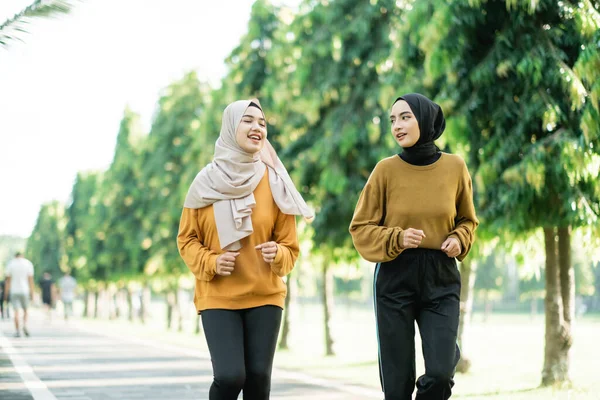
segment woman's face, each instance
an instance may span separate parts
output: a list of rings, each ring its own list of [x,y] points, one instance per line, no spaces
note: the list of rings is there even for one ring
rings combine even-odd
[[[399,145],[404,148],[411,147],[416,144],[420,137],[420,131],[418,122],[407,102],[403,100],[399,100],[393,105],[390,116],[393,137]]]
[[[267,135],[266,123],[262,111],[254,106],[251,106],[246,109],[238,126],[236,132],[236,141],[243,151],[252,154],[262,151]]]

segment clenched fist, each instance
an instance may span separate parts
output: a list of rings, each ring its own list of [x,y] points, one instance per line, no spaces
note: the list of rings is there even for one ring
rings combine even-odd
[[[272,241],[271,241],[256,246],[255,249],[260,250],[261,250],[262,256],[265,262],[270,263],[272,263],[276,257],[278,249],[278,247],[276,243]]]
[[[404,230],[402,247],[406,249],[409,248],[418,248],[421,243],[422,239],[426,237],[425,233],[421,230],[410,228]]]
[[[236,257],[241,253],[237,252],[226,252],[217,257],[216,264],[216,274],[223,276],[227,276],[231,275],[234,269],[235,261]]]
[[[460,242],[457,238],[453,237],[448,237],[443,243],[441,247],[441,250],[449,256],[447,257],[449,257],[453,258],[458,256],[461,252],[462,251]]]

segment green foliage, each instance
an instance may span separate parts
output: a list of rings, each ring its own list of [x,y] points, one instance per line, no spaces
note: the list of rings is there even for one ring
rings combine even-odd
[[[0,24],[0,47],[7,47],[9,42],[15,40],[22,41],[18,35],[26,32],[26,28],[33,18],[46,18],[69,13],[73,6],[73,1],[67,0],[35,0],[34,2],[9,19]]]
[[[98,222],[104,235],[103,250],[100,259],[106,269],[108,278],[112,280],[136,276],[140,274],[148,256],[147,251],[143,246],[144,238],[144,233],[140,228],[145,217],[142,208],[144,194],[141,183],[141,161],[143,146],[145,137],[140,126],[139,116],[126,108],[120,127],[113,161],[99,189],[102,194],[102,203],[101,207],[105,208],[106,217]]]
[[[111,167],[103,174],[80,174],[72,189],[72,201],[66,211],[65,247],[67,264],[85,281],[132,279],[151,276],[176,278],[185,268],[174,244],[184,197],[196,173],[211,160],[224,106],[236,99],[258,97],[265,109],[271,140],[304,195],[317,211],[316,220],[303,231],[312,239],[311,261],[326,259],[335,264],[356,257],[347,230],[360,191],[377,161],[398,151],[390,135],[387,114],[391,102],[403,92],[422,92],[441,104],[447,117],[447,129],[439,146],[464,156],[472,173],[477,209],[482,223],[477,234],[481,244],[472,251],[485,258],[497,247],[510,247],[546,224],[584,227],[588,238],[600,237],[600,175],[600,34],[597,2],[538,0],[476,1],[440,1],[345,0],[304,2],[296,15],[265,0],[254,2],[247,33],[226,60],[229,70],[219,89],[212,90],[191,73],[164,89],[149,135],[142,135],[137,115],[125,110]],[[540,275],[539,263],[530,261],[531,253],[521,252],[527,278]]]
[[[7,263],[14,257],[15,253],[19,251],[23,253],[26,243],[26,239],[16,236],[0,235],[0,279],[3,279],[4,269]]]
[[[150,260],[145,272],[150,275],[155,273],[179,275],[185,267],[179,255],[175,242],[184,200],[191,181],[182,179],[198,172],[203,166],[198,162],[202,159],[203,149],[193,145],[206,131],[202,125],[203,108],[209,93],[208,88],[199,82],[195,73],[189,73],[179,81],[172,84],[166,89],[159,101],[159,108],[149,133],[141,165],[141,190],[143,194],[141,201],[141,208],[143,215],[141,226],[147,239],[145,247],[150,251]]]
[[[409,46],[408,56],[399,61],[416,70],[421,69],[427,92],[446,107],[448,117],[461,119],[461,133],[451,125],[451,135],[459,141],[468,143],[468,163],[474,173],[475,191],[482,230],[518,232],[525,233],[545,224],[582,226],[598,223],[598,185],[594,184],[599,178],[598,157],[598,108],[594,98],[598,46],[591,36],[591,32],[597,32],[600,21],[591,3],[541,0],[536,2],[507,1],[485,2],[456,1],[439,7],[432,7],[433,1],[418,2],[409,14],[400,35]],[[435,26],[441,22],[449,22],[440,27]]]
[[[283,150],[282,155],[287,165],[293,169],[304,193],[316,208],[316,217],[312,225],[313,241],[318,244],[317,251],[329,252],[336,259],[355,257],[347,231],[358,196],[376,162],[391,152],[384,147],[387,132],[385,107],[378,102],[381,83],[377,67],[385,64],[391,48],[390,33],[391,20],[397,10],[394,1],[367,2],[351,0],[317,3],[311,10],[296,17],[285,37],[292,39],[282,67],[283,73],[277,77],[287,98],[279,100],[281,118],[294,137]]]
[[[66,250],[68,266],[81,283],[98,275],[96,271],[98,270],[99,240],[102,236],[96,228],[99,222],[95,212],[95,208],[99,201],[99,188],[102,177],[101,173],[78,173],[71,194],[71,202],[66,211],[67,223],[65,232],[66,238]]]
[[[66,259],[64,241],[64,232],[66,225],[65,213],[64,206],[56,201],[42,205],[35,226],[31,235],[27,241],[25,256],[33,263],[35,270],[35,276],[39,277],[46,270],[56,277],[62,275],[61,271],[65,265]]]
[[[483,258],[479,264],[478,263],[476,278],[474,285],[475,290],[480,291],[496,292],[497,293],[502,290],[504,281],[505,263],[505,256],[500,256],[494,253]]]

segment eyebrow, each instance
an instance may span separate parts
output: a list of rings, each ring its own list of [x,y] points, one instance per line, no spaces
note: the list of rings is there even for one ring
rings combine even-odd
[[[404,111],[400,113],[399,116],[407,115],[411,115],[412,114],[408,111]],[[390,115],[390,118],[393,118],[394,116],[395,115]]]
[[[254,116],[246,114],[241,118],[254,118]],[[263,117],[261,117],[257,119],[265,121],[265,118]]]

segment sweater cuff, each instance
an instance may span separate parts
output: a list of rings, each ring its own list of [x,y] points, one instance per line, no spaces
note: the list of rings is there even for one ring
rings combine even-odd
[[[283,256],[283,252],[282,247],[280,244],[276,244],[277,248],[277,252],[274,260],[271,264],[278,265],[281,263]]]
[[[220,254],[212,254],[214,255],[210,255],[207,261],[208,262],[207,267],[204,274],[206,278],[207,279],[202,279],[208,281],[212,280],[217,273],[216,265],[216,261]]]

